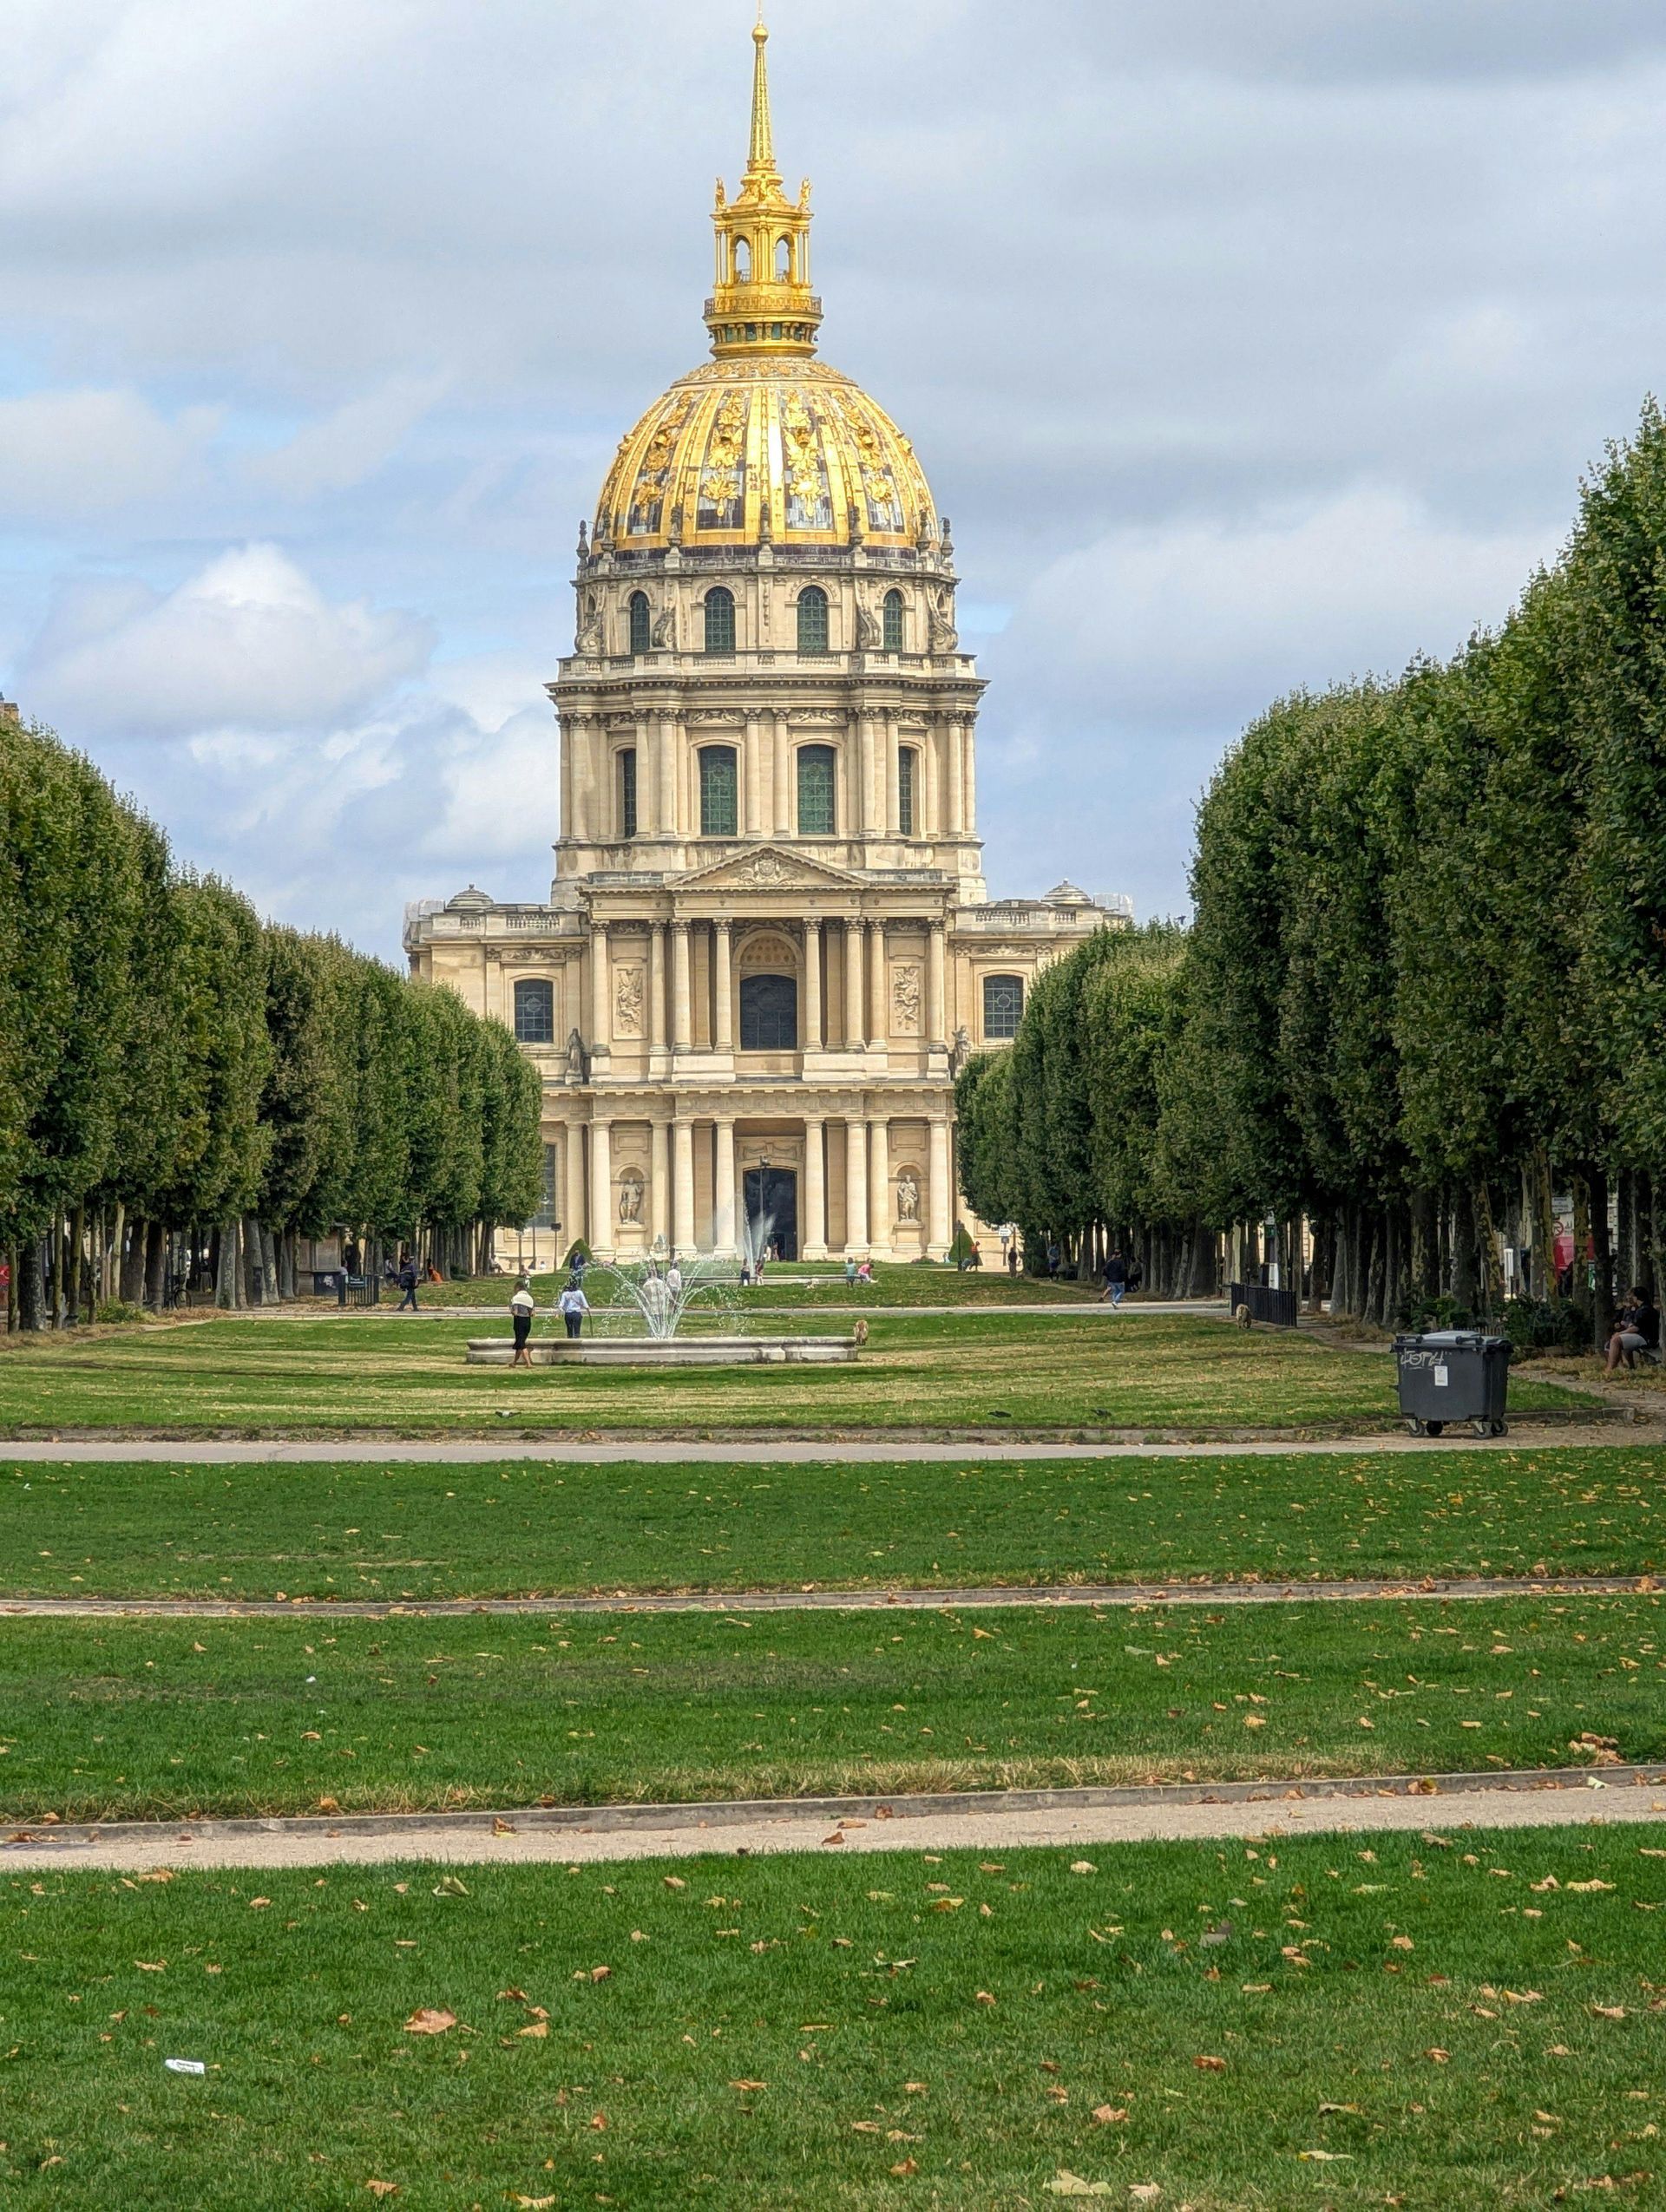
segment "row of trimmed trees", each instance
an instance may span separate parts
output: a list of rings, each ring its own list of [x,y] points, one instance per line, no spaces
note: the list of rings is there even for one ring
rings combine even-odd
[[[1666,1223],[1666,421],[1650,402],[1636,432],[1584,487],[1577,524],[1560,560],[1532,578],[1512,617],[1446,664],[1416,663],[1398,683],[1360,683],[1280,700],[1250,729],[1210,784],[1199,811],[1192,926],[1101,935],[1040,978],[1009,1057],[974,1060],[961,1077],[961,1161],[966,1196],[979,1213],[1093,1258],[1112,1236],[1152,1253],[1148,1282],[1195,1289],[1220,1250],[1233,1273],[1272,1260],[1336,1311],[1389,1325],[1440,1303],[1498,1314],[1510,1293],[1532,1301],[1549,1328],[1606,1335],[1617,1286],[1660,1279]],[[1557,1278],[1551,1194],[1571,1195],[1576,1267]]]
[[[448,1272],[483,1268],[495,1224],[526,1221],[538,1206],[542,1175],[539,1080],[503,1025],[476,1018],[450,991],[411,982],[331,939],[264,924],[235,891],[174,865],[165,836],[49,732],[0,722],[0,1259],[8,1269],[7,1326],[30,1329],[86,1317],[113,1298],[161,1307],[187,1278],[228,1307],[292,1294],[298,1239],[350,1230],[368,1267],[398,1244]]]

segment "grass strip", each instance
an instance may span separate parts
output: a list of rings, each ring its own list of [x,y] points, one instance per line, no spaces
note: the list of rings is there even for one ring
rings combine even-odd
[[[1666,1559],[1666,1454],[1636,1447],[985,1463],[809,1464],[784,1466],[353,1463],[247,1466],[0,1463],[0,1594],[76,1596],[446,1598],[648,1590],[1046,1585],[1140,1580],[1648,1574]]]
[[[198,1623],[10,1621],[0,1625],[0,1815],[16,1820],[171,1817],[921,1791],[1564,1765],[1610,1748],[1629,1760],[1666,1758],[1666,1674],[1661,1598],[1557,1600],[1291,1604],[1257,1609],[882,1615],[800,1613],[372,1621]]]
[[[878,1264],[872,1284],[857,1286],[846,1282],[843,1263],[792,1263],[771,1266],[761,1286],[740,1288],[737,1262],[720,1294],[738,1311],[843,1304],[903,1311],[938,1307],[983,1308],[1099,1302],[1099,1286],[1062,1279],[1057,1282],[992,1268],[965,1273],[935,1266]],[[505,1306],[515,1278],[507,1275],[421,1286],[418,1295],[424,1308],[496,1308]],[[541,1306],[548,1307],[567,1277],[545,1269],[532,1276],[533,1286]],[[610,1297],[613,1286],[606,1275],[592,1274],[588,1289]],[[384,1293],[386,1303],[397,1303],[397,1291]]]
[[[209,1322],[99,1337],[14,1340],[0,1358],[0,1428],[15,1434],[64,1429],[261,1434],[666,1431],[851,1432],[1012,1427],[1014,1430],[1390,1425],[1396,1415],[1391,1363],[1291,1332],[1244,1333],[1223,1321],[1183,1317],[1011,1315],[998,1329],[977,1317],[876,1315],[863,1356],[855,1365],[679,1371],[469,1368],[463,1354],[479,1321],[377,1319]],[[1512,1394],[1517,1408],[1569,1408],[1581,1403],[1554,1384],[1526,1379]]]
[[[1602,2191],[1604,2202],[1657,2202],[1666,2100],[1658,2061],[1664,1828],[1348,1839],[1038,1851],[645,1863],[580,1869],[405,1868],[129,1880],[66,1873],[0,1883],[5,2109],[0,2188],[16,2204],[236,2204],[241,2212],[331,2212],[384,2199],[460,2212],[496,2204],[807,2212],[919,2205],[982,2212],[1053,2202],[1061,2174],[1103,2184],[1113,2199],[1227,2212],[1250,2206],[1406,2207],[1408,2212],[1494,2212]],[[167,2057],[200,2061],[200,2078],[167,2071]]]

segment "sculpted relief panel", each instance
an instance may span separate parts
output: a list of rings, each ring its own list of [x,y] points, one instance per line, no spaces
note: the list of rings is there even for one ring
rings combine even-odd
[[[645,971],[640,965],[629,964],[620,966],[615,974],[614,1033],[622,1038],[637,1038],[642,1034],[642,1019],[645,1000]]]
[[[922,1011],[922,970],[918,962],[902,961],[896,964],[893,972],[892,1002],[892,1030],[894,1034],[908,1037],[920,1034]]]

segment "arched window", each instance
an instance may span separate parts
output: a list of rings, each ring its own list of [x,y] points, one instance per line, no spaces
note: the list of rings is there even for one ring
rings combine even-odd
[[[632,594],[628,605],[629,630],[629,651],[633,655],[646,654],[651,648],[651,611],[646,594],[640,591]]]
[[[777,974],[751,974],[741,977],[739,990],[741,1050],[745,1051],[796,1050],[797,1044],[797,986],[795,976]]]
[[[732,592],[726,587],[717,586],[709,590],[705,601],[705,651],[709,653],[733,653],[736,643],[735,601]]]
[[[777,281],[784,284],[790,282],[792,276],[793,255],[791,239],[783,236],[777,242],[776,252],[776,272]]]
[[[736,748],[710,745],[699,750],[700,834],[706,837],[732,837],[738,834],[738,758]]]
[[[751,251],[749,242],[743,238],[736,240],[733,253],[733,280],[738,285],[750,282],[751,270]]]
[[[916,796],[919,754],[916,748],[904,747],[898,751],[898,833],[906,839],[916,835]]]
[[[1016,1036],[1024,1008],[1024,978],[1015,976],[991,975],[983,979],[983,1034],[986,1040],[1009,1040]]]
[[[882,605],[882,637],[883,649],[888,651],[901,651],[906,650],[905,602],[901,590],[892,589],[885,596]]]
[[[634,839],[638,833],[638,756],[636,748],[622,748],[618,756],[618,790],[620,836],[626,840]]]
[[[827,594],[821,587],[810,584],[802,591],[797,600],[797,650],[802,654],[825,654],[829,649],[829,605]]]
[[[554,1004],[553,983],[548,980],[517,980],[514,989],[515,1027],[517,1040],[523,1044],[551,1044],[554,1038]]]
[[[800,836],[830,835],[836,833],[836,754],[833,747],[809,744],[799,749],[797,755],[797,830]]]

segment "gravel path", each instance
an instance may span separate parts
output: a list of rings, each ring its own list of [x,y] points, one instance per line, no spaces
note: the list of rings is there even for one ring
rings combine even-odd
[[[1661,1587],[1656,1576],[1451,1578],[1265,1582],[973,1587],[859,1590],[831,1588],[670,1594],[621,1591],[604,1594],[373,1601],[320,1599],[220,1600],[24,1596],[0,1598],[0,1617],[208,1620],[315,1617],[339,1620],[517,1614],[544,1616],[602,1614],[769,1613],[836,1611],[1085,1608],[1263,1606],[1297,1601],[1407,1600],[1651,1594]]]
[[[272,1870],[419,1860],[468,1865],[566,1864],[698,1855],[889,1850],[1011,1849],[1029,1844],[1080,1849],[1123,1842],[1418,1830],[1448,1835],[1459,1829],[1657,1822],[1666,1816],[1666,1769],[1612,1769],[1601,1779],[1583,1770],[1386,1779],[1360,1783],[1293,1783],[969,1796],[962,1799],[827,1800],[788,1804],[744,1803],[279,1821],[201,1822],[18,1830],[0,1844],[0,1865],[16,1871],[148,1871],[161,1867]]]
[[[500,1440],[260,1440],[88,1437],[0,1442],[0,1461],[19,1463],[318,1464],[556,1463],[574,1465],[622,1463],[769,1465],[836,1463],[851,1465],[931,1462],[983,1463],[1341,1455],[1519,1450],[1525,1441],[1562,1447],[1658,1444],[1666,1439],[1666,1430],[1651,1421],[1627,1419],[1623,1412],[1585,1423],[1520,1417],[1512,1427],[1537,1432],[1491,1441],[1462,1435],[1417,1440],[1403,1431],[1297,1438],[1223,1436],[1208,1441],[1028,1442],[1006,1438],[837,1437],[716,1440],[613,1437],[581,1441],[527,1439],[506,1435]]]

